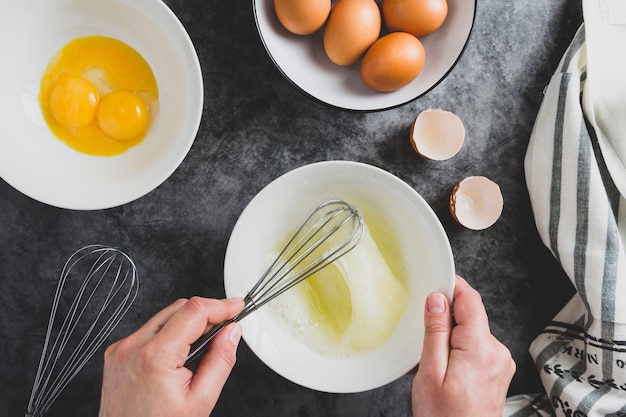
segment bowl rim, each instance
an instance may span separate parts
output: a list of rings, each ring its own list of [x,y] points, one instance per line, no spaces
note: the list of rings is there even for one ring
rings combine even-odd
[[[146,170],[137,170],[132,179],[128,181],[103,180],[99,190],[90,191],[86,185],[77,190],[68,190],[53,184],[42,175],[36,174],[40,180],[34,180],[32,172],[27,175],[24,170],[9,166],[0,167],[0,178],[19,192],[39,202],[58,208],[78,210],[96,210],[112,208],[134,201],[148,194],[162,184],[176,171],[188,154],[198,133],[204,108],[204,83],[199,59],[191,38],[182,23],[170,8],[161,0],[113,0],[112,4],[131,8],[146,17],[146,21],[155,21],[155,27],[167,27],[168,35],[182,59],[181,66],[185,79],[186,90],[192,93],[185,102],[190,110],[185,117],[183,128],[174,138],[179,143],[167,148],[155,155],[154,150],[150,150],[152,159],[146,166]],[[49,0],[40,2],[35,12],[39,13],[43,10],[60,10],[59,13],[74,13],[67,5],[71,4],[75,7],[89,7],[90,3],[98,4],[92,0]],[[116,158],[126,158],[129,152],[111,157],[96,157],[83,154],[70,156],[70,161],[79,161],[79,166],[103,165]],[[6,15],[1,20],[7,21],[12,17],[23,20],[31,8],[22,2],[6,6]],[[0,150],[7,153],[11,152],[10,137],[15,135],[3,134],[0,138]],[[130,30],[126,29],[114,22],[107,22],[106,24],[132,34]],[[95,35],[98,28],[94,26],[91,30]],[[143,8],[150,11],[144,14]],[[49,51],[51,56],[56,51]],[[19,159],[25,158],[18,154]]]
[[[399,100],[392,104],[372,106],[365,108],[357,108],[332,102],[319,97],[313,92],[304,88],[293,79],[281,66],[272,52],[272,49],[263,33],[261,26],[258,8],[259,2],[268,1],[272,0],[252,0],[253,13],[258,34],[267,54],[274,65],[285,79],[302,94],[315,101],[329,107],[352,112],[375,112],[388,110],[403,106],[420,98],[426,95],[446,79],[456,66],[462,57],[466,49],[472,35],[476,19],[477,5],[478,0],[471,0],[473,11],[470,24],[463,44],[457,56],[442,74],[429,86],[419,93],[409,98]]]
[[[454,288],[454,261],[450,244],[443,226],[432,209],[416,190],[394,175],[380,168],[365,163],[340,160],[311,163],[291,170],[272,181],[254,196],[243,210],[234,227],[227,245],[224,263],[224,286],[227,297],[243,296],[243,286],[249,287],[253,282],[248,278],[241,279],[242,273],[240,250],[234,246],[240,245],[260,203],[263,210],[263,200],[271,197],[277,193],[289,193],[295,184],[290,184],[290,178],[315,173],[323,176],[324,172],[343,173],[353,170],[362,174],[364,178],[373,181],[391,182],[405,193],[411,204],[418,200],[428,218],[428,224],[438,232],[436,246],[445,248],[441,255],[444,260],[441,269],[446,274],[436,283],[451,301]],[[411,371],[420,362],[422,333],[416,336],[420,341],[419,347],[413,345],[415,337],[407,336],[407,341],[400,348],[394,346],[390,349],[398,349],[403,352],[411,351],[393,371],[372,372],[354,380],[335,378],[330,382],[321,382],[309,372],[298,371],[288,357],[276,361],[277,352],[272,348],[268,348],[267,335],[273,335],[278,340],[286,336],[277,335],[275,325],[261,319],[267,312],[262,309],[242,320],[243,338],[252,352],[268,367],[286,379],[307,388],[323,392],[338,393],[355,393],[377,388],[392,382]],[[349,366],[365,359],[358,357],[336,361],[332,358],[327,358],[329,366]],[[282,220],[281,214],[272,213],[265,223]],[[405,312],[402,321],[414,324],[415,319]],[[379,358],[381,353],[387,351],[384,347],[374,352],[370,358]],[[313,353],[306,362],[314,362],[316,357],[322,355]],[[423,314],[423,303],[420,302],[418,314]],[[418,303],[417,296],[412,296],[412,304]],[[304,353],[313,352],[308,347],[304,347]],[[257,226],[256,233],[264,233]],[[416,307],[412,306],[410,312],[416,312]],[[288,352],[283,356],[287,357],[294,354]],[[295,194],[292,198],[297,199],[299,195]],[[245,280],[251,281],[245,284],[241,284]],[[299,344],[296,350],[303,347]],[[397,335],[393,338],[405,337]],[[252,262],[249,257],[247,264]]]

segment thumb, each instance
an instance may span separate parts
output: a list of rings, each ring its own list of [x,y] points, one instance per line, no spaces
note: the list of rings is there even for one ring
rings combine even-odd
[[[241,327],[239,323],[232,323],[227,326],[214,337],[205,356],[201,361],[194,374],[191,389],[200,396],[205,398],[213,406],[214,406],[236,362],[236,351],[241,335]]]
[[[439,382],[443,381],[447,370],[450,351],[450,337],[452,329],[452,319],[450,309],[450,304],[447,298],[441,293],[431,293],[426,300],[424,319],[425,330],[422,355],[418,370],[418,374],[427,375],[429,380],[433,380]]]

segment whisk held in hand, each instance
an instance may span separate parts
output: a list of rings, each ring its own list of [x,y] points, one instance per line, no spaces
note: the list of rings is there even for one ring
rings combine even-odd
[[[196,342],[192,346],[185,365],[188,366],[201,357],[205,353],[212,338],[227,325],[242,319],[286,291],[327,266],[354,248],[358,243],[363,233],[364,221],[358,210],[341,200],[328,200],[317,207],[296,232],[273,262],[244,298],[245,304],[241,313],[231,319],[218,324]]]
[[[130,257],[120,250],[100,245],[90,245],[77,250],[67,261],[60,276],[54,298],[42,353],[25,417],[42,417],[65,387],[77,374],[101,346],[131,306],[138,292],[138,281],[135,264]]]

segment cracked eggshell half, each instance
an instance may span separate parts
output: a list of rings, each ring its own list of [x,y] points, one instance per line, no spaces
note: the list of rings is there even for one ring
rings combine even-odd
[[[450,196],[450,211],[457,222],[468,229],[477,230],[486,229],[495,223],[501,215],[503,208],[503,199],[500,188],[496,183],[483,176],[473,176],[466,178],[455,186]]]
[[[446,160],[454,156],[460,151],[465,139],[465,129],[463,123],[459,117],[453,113],[449,111],[438,109],[429,109],[420,113],[412,124],[410,133],[411,143],[415,151],[423,157],[432,160]]]

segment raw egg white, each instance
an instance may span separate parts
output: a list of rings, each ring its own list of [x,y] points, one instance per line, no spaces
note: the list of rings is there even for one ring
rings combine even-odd
[[[298,35],[307,35],[315,32],[322,27],[329,15],[331,8],[331,0],[274,0],[274,8],[278,19],[283,26],[289,31]]]
[[[158,102],[158,88],[156,79],[149,65],[141,55],[130,46],[118,40],[102,36],[90,36],[75,39],[62,48],[52,59],[45,70],[41,80],[39,99],[42,112],[47,125],[55,135],[73,149],[86,154],[102,156],[108,156],[120,154],[141,142],[147,134],[150,118]]]
[[[388,222],[367,207],[360,206],[365,222],[363,235],[357,246],[342,257],[289,290],[269,303],[270,311],[281,328],[313,349],[328,357],[337,358],[354,357],[380,348],[391,336],[406,309],[408,298],[408,279],[400,244]],[[276,255],[283,248],[282,244],[276,248]]]

